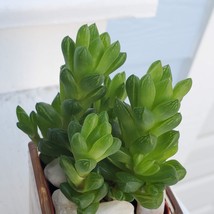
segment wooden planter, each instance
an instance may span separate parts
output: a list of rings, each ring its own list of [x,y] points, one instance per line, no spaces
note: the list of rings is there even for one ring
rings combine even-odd
[[[54,208],[48,183],[44,175],[43,169],[39,158],[37,149],[33,142],[28,143],[30,159],[31,164],[30,169],[30,175],[31,173],[30,182],[31,186],[30,187],[30,199],[31,213],[34,214],[53,214],[55,213]],[[166,190],[166,198],[165,209],[164,214],[183,214],[183,212],[180,207],[173,193],[169,187]],[[32,185],[36,187],[34,189]]]

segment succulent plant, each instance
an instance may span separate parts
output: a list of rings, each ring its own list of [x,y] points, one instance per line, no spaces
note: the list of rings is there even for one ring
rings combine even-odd
[[[60,158],[60,164],[67,177],[67,182],[61,184],[60,189],[67,198],[77,204],[78,213],[95,213],[98,208],[100,201],[113,199],[131,201],[135,200],[145,208],[158,208],[163,200],[163,192],[166,187],[175,184],[185,177],[186,171],[178,161],[170,158],[178,151],[179,132],[174,130],[182,120],[179,110],[181,101],[191,88],[192,82],[190,78],[179,82],[173,87],[170,66],[162,66],[161,61],[154,62],[149,68],[146,74],[140,78],[132,75],[126,79],[125,72],[118,73],[111,79],[110,74],[119,68],[126,61],[126,53],[120,52],[120,45],[118,41],[112,43],[108,33],[99,34],[96,24],[84,25],[79,29],[75,42],[67,35],[62,42],[62,51],[64,56],[65,64],[61,67],[59,92],[50,104],[40,102],[35,105],[36,111],[32,111],[29,116],[19,105],[16,110],[18,121],[17,126],[31,138],[38,148],[41,160],[46,164],[56,158]]]

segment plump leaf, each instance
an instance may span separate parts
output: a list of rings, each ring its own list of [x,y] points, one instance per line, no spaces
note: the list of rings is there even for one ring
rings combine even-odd
[[[106,87],[105,86],[101,86],[99,87],[86,95],[86,96],[81,99],[81,105],[86,109],[90,107],[92,103],[93,103],[100,99],[105,95],[106,91]]]
[[[77,198],[77,194],[76,193],[72,188],[67,182],[62,183],[60,185],[60,189],[67,199],[74,202],[75,204],[74,200],[75,195]]]
[[[68,69],[64,68],[62,68],[60,72],[60,91],[61,101],[62,101],[67,98],[73,98],[73,99],[78,97],[78,87],[76,83],[76,82],[71,74]]]
[[[174,98],[180,100],[180,102],[187,93],[188,93],[191,88],[192,84],[192,80],[189,78],[184,80],[183,80],[177,83],[174,88],[173,91],[173,96]]]
[[[38,137],[39,137],[37,131],[37,124],[35,120],[33,120],[32,115],[33,113],[29,114],[31,115],[29,117],[26,112],[25,113],[24,109],[19,106],[17,106],[16,110],[16,114],[19,122],[17,122],[17,127],[28,135],[29,135],[29,136],[33,141],[33,138]]]
[[[149,109],[151,108],[154,102],[155,97],[156,95],[156,91],[154,83],[150,75],[148,74],[147,73],[140,81],[140,86],[138,100],[139,98],[139,106],[141,107],[145,107]]]
[[[158,172],[160,168],[158,164],[153,160],[147,160],[146,158],[144,159],[138,164],[134,167],[134,170],[136,174],[143,176],[149,176],[154,174]]]
[[[104,183],[97,191],[96,189],[95,195],[94,202],[99,202],[107,195],[108,191],[108,187],[107,183]]]
[[[165,120],[171,117],[177,113],[180,107],[180,104],[179,100],[171,100],[164,102],[160,104],[154,108],[153,113],[157,122]]]
[[[178,178],[180,180],[184,178],[186,174],[186,171],[184,167],[176,160],[170,160],[165,163],[172,166],[176,169],[177,172]]]
[[[97,27],[95,23],[94,23],[89,26],[90,36],[90,42],[92,42],[92,41],[97,39],[99,36],[99,32]]]
[[[98,38],[97,38],[91,42],[89,47],[89,51],[92,56],[92,59],[93,69],[95,69],[99,62],[104,52],[104,46],[99,36]]]
[[[160,169],[157,173],[152,175],[153,176],[148,176],[144,177],[144,180],[147,181],[157,183],[162,183],[166,185],[167,186],[176,184],[179,180],[179,176],[177,172],[175,167],[169,164],[166,163],[162,165]]]
[[[90,42],[90,31],[88,26],[87,25],[83,25],[78,31],[76,39],[76,45],[77,47],[80,46],[88,47]]]
[[[61,106],[60,93],[57,93],[57,94],[53,100],[51,104],[56,111],[60,114],[61,114]]]
[[[164,121],[160,124],[158,125],[153,129],[151,131],[154,135],[159,136],[164,133],[169,131],[173,129],[179,125],[182,119],[181,115],[182,114],[178,113],[168,119]]]
[[[119,151],[120,148],[122,144],[120,140],[121,139],[115,138],[113,138],[113,142],[112,144],[105,152],[101,157],[100,159],[99,157],[99,160],[103,159],[112,155]]]
[[[127,56],[127,54],[123,52],[122,52],[120,53],[119,54],[117,58],[116,58],[108,69],[105,73],[106,76],[110,74],[124,64],[126,60]]]
[[[90,92],[100,87],[104,81],[104,76],[102,75],[96,74],[92,74],[94,75],[90,75],[83,78],[80,82],[80,87],[85,91]]]
[[[90,147],[94,145],[94,143],[102,137],[111,133],[111,124],[110,126],[109,122],[103,122],[97,126],[91,133],[88,137],[87,140],[88,145],[90,145]]]
[[[38,144],[38,149],[42,154],[47,155],[53,157],[59,157],[61,155],[71,155],[70,151],[67,148],[67,146],[61,143],[54,141],[45,140],[41,139]]]
[[[111,44],[111,40],[110,35],[106,32],[102,34],[101,33],[100,37],[102,41],[105,48],[106,50]]]
[[[81,134],[86,140],[90,134],[95,128],[97,126],[98,122],[99,119],[97,114],[93,113],[90,114],[85,118],[81,132]]]
[[[84,181],[83,187],[83,191],[85,192],[94,191],[92,190],[97,190],[102,187],[104,183],[104,179],[103,178],[100,174],[93,172],[91,172],[86,178]]]
[[[105,74],[108,70],[114,61],[119,55],[120,51],[120,45],[118,41],[114,43],[109,46],[104,53],[96,69],[96,72],[100,74]]]
[[[68,134],[69,142],[71,142],[72,138],[75,133],[80,132],[82,127],[79,123],[80,122],[75,121],[71,121],[68,126],[68,132],[67,130]]]
[[[144,108],[144,110],[142,114],[142,124],[145,131],[150,130],[154,125],[156,121],[155,122],[155,117],[153,113],[153,112],[146,108]]]
[[[61,118],[57,111],[49,104],[42,102],[38,103],[36,105],[37,114],[44,118],[47,121],[51,124],[52,124],[52,127],[57,127],[55,128],[60,127],[58,128],[62,127],[62,123]]]
[[[156,209],[160,206],[163,201],[163,192],[158,193],[155,197],[153,194],[152,194],[140,192],[138,192],[134,194],[134,198],[144,207],[148,209]]]
[[[101,157],[102,157],[102,156],[112,144],[113,142],[113,138],[111,134],[107,134],[103,136],[93,143],[93,144],[90,150],[89,149],[89,154],[97,160]]]
[[[127,79],[126,84],[126,89],[129,100],[131,104],[132,108],[140,106],[138,105],[139,99],[138,100],[139,93],[139,89],[140,81],[138,77],[134,75],[132,75]]]
[[[119,172],[115,174],[117,175],[116,176],[118,180],[118,187],[123,191],[126,193],[131,193],[135,192],[143,185],[143,181],[140,179],[139,179],[135,176],[129,173],[123,172]]]
[[[69,181],[70,182],[77,187],[83,182],[84,178],[81,177],[77,172],[74,166],[73,161],[71,158],[64,155],[63,155],[61,156],[60,157],[60,165],[65,173],[67,177],[67,178]]]
[[[131,150],[132,154],[142,154],[144,155],[151,152],[155,147],[156,145],[157,139],[156,137],[151,135],[152,134],[148,134],[150,135],[142,136],[136,140],[134,142],[130,147],[130,152]]]
[[[163,74],[163,70],[162,65],[160,60],[153,62],[149,68],[147,72],[149,74],[150,74],[154,82],[160,81],[160,78],[161,80]]]
[[[67,68],[71,71],[73,70],[73,57],[75,48],[75,44],[73,40],[68,36],[67,36],[62,40],[61,47],[63,54],[65,62]]]
[[[170,99],[172,99],[173,91],[172,84],[172,80],[170,79],[166,79],[162,80],[155,85],[156,89],[155,104],[158,104],[162,102],[166,101]]]
[[[74,54],[74,75],[76,80],[79,81],[85,76],[86,76],[91,72],[92,68],[92,63],[93,65],[92,58],[92,57],[89,51],[86,47],[80,46],[76,48]]]
[[[65,116],[66,117],[75,115],[79,113],[82,109],[82,108],[79,103],[79,102],[73,99],[67,99],[63,101],[62,105],[62,109],[63,113]]]
[[[77,171],[80,176],[84,177],[90,173],[96,166],[97,162],[93,159],[92,159],[86,158],[88,159],[79,159],[75,161],[75,167]],[[85,190],[85,191],[89,191],[90,189],[89,190]]]
[[[86,142],[84,138],[80,133],[75,133],[77,134],[74,134],[71,140],[70,147],[71,145],[71,150],[74,156],[75,160],[76,160],[88,157],[88,149],[89,149]]]
[[[95,202],[92,203],[84,209],[80,211],[79,209],[78,211],[79,213],[84,214],[91,214],[96,213],[99,207],[99,203],[97,202],[93,203]]]
[[[171,69],[169,65],[167,65],[163,67],[163,74],[161,80],[170,79],[172,82],[172,76]]]
[[[69,148],[69,141],[67,131],[63,130],[65,129],[55,128],[51,128],[53,129],[49,129],[47,135],[49,141],[55,142],[65,147],[65,148]]]

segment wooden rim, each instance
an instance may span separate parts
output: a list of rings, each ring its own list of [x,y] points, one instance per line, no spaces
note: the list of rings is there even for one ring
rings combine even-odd
[[[172,214],[183,214],[183,212],[179,204],[172,191],[169,186],[168,188],[167,186],[166,190],[166,194],[169,199],[169,203],[171,204],[168,204],[168,207]],[[172,207],[172,210],[169,208]]]
[[[42,214],[53,214],[55,213],[53,204],[51,196],[47,182],[45,178],[43,170],[41,166],[41,163],[39,158],[37,149],[34,143],[32,142],[31,141],[28,145],[33,169],[36,183],[38,193],[39,197],[40,204],[41,206]]]

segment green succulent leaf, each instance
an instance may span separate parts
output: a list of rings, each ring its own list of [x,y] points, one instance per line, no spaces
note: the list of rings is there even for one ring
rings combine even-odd
[[[116,176],[118,180],[118,182],[117,183],[119,188],[124,192],[127,193],[131,193],[135,192],[143,185],[143,181],[140,179],[139,179],[135,176],[129,173],[123,172],[119,172],[115,174],[117,175]]]
[[[118,188],[112,188],[111,190],[110,188],[109,194],[108,194],[110,198],[121,201],[128,201],[130,202],[134,200],[133,196],[129,193],[126,193],[121,190]]]
[[[149,134],[145,136],[142,136],[136,140],[134,142],[130,147],[130,150],[132,154],[142,154],[144,155],[151,152],[156,147],[157,139],[156,137],[150,134]]]
[[[106,50],[111,44],[111,40],[110,35],[106,32],[102,34],[101,33],[100,37],[102,41],[105,48]]]
[[[107,183],[104,183],[97,191],[96,189],[95,195],[94,202],[99,202],[107,195],[108,191],[108,187]]]
[[[80,46],[88,47],[90,42],[90,31],[88,26],[87,25],[83,25],[83,27],[82,25],[78,31],[76,39],[76,45],[77,47]]]
[[[168,78],[169,79],[165,79],[160,81],[156,83],[155,87],[156,89],[155,104],[158,104],[165,101],[172,99],[173,94],[172,81],[172,80]]]
[[[180,102],[187,93],[188,93],[191,88],[192,84],[192,80],[189,78],[184,80],[183,80],[177,83],[174,88],[173,91],[173,96],[174,98],[180,100]]]
[[[157,136],[159,136],[173,129],[179,125],[182,119],[181,115],[180,113],[176,113],[175,115],[164,121],[153,129],[152,128],[151,133]]]
[[[185,176],[186,175],[186,171],[184,167],[176,160],[170,160],[165,163],[172,166],[175,168],[177,172],[178,178],[178,180],[182,180]]]
[[[147,160],[146,158],[144,159],[138,164],[134,167],[134,170],[136,174],[143,176],[149,176],[153,175],[159,171],[160,169],[159,164],[154,160]]]
[[[69,142],[73,141],[72,140],[73,135],[78,132],[80,132],[82,127],[78,121],[71,121],[68,126],[68,134]]]
[[[88,149],[89,149],[85,140],[83,136],[79,133],[75,133],[72,138],[71,140],[70,147],[71,145],[71,150],[74,156],[75,160],[76,160],[88,157],[87,155],[88,151]]]
[[[97,212],[95,211],[97,211],[99,207],[99,203],[97,202],[95,203],[93,203],[89,205],[89,206],[82,210],[79,210],[78,208],[78,214],[80,213],[81,214],[93,214]]]
[[[76,82],[73,77],[69,70],[65,68],[62,68],[60,72],[60,91],[61,101],[62,101],[67,98],[78,98],[78,87],[76,83]]]
[[[98,38],[97,38],[91,42],[89,47],[89,51],[92,56],[92,60],[93,68],[95,69],[99,62],[104,52],[104,46],[101,39],[100,38],[99,36]]]
[[[90,173],[96,166],[97,162],[93,159],[92,159],[86,158],[88,159],[79,159],[75,161],[75,167],[77,171],[80,176],[84,177]]]
[[[91,73],[93,63],[92,61],[92,57],[89,51],[86,47],[80,46],[76,48],[74,54],[74,73],[75,79],[76,79],[78,83],[83,77],[88,75],[88,73]]]
[[[69,182],[65,182],[60,184],[60,189],[67,199],[74,202],[75,203],[74,199],[75,195],[77,198],[77,194],[68,183]]]
[[[139,95],[139,91],[140,81],[138,77],[134,75],[132,75],[127,79],[126,84],[126,89],[129,100],[131,104],[132,108],[137,107],[139,106],[138,101],[139,103],[139,98],[138,100]]]
[[[153,62],[155,63],[152,63],[147,72],[149,74],[150,74],[154,82],[157,82],[161,80],[163,74],[163,70],[162,65],[160,60],[157,61]]]
[[[51,104],[53,107],[58,113],[59,114],[61,114],[61,104],[60,93],[57,93],[57,94],[53,100]]]
[[[127,54],[123,52],[119,53],[118,57],[115,59],[109,68],[105,73],[106,76],[110,74],[114,71],[118,69],[119,67],[123,65],[126,60],[127,56]]]
[[[60,156],[60,165],[64,171],[67,177],[68,181],[72,183],[73,185],[77,187],[81,185],[84,180],[85,179],[81,177],[77,172],[74,166],[74,162],[73,162],[72,158],[71,158],[67,156],[64,155]]]
[[[48,122],[53,125],[51,126],[53,127],[57,127],[55,128],[60,127],[58,128],[62,127],[62,123],[61,118],[57,111],[49,104],[42,102],[38,103],[36,105],[37,114],[42,117]]]
[[[149,182],[158,183],[162,183],[168,186],[176,184],[179,180],[179,175],[176,169],[173,165],[174,164],[167,164],[167,162],[163,164],[162,165],[159,171],[155,174],[151,175],[153,176],[148,176],[144,177],[144,180]]]
[[[17,127],[28,135],[33,140],[39,138],[39,136],[37,130],[37,124],[34,117],[33,118],[33,113],[30,114],[30,116],[28,116],[24,109],[19,106],[17,106],[16,110],[16,114],[19,122],[17,123]],[[35,143],[37,143],[36,141]]]
[[[120,148],[122,144],[123,143],[119,140],[121,139],[115,138],[113,138],[113,142],[112,144],[105,152],[101,157],[100,159],[99,157],[99,160],[103,159],[112,155],[119,151]]]
[[[107,150],[109,148],[110,148],[113,143],[113,138],[111,134],[107,134],[105,135],[100,138],[95,142],[93,144],[90,150],[89,149],[89,154],[95,158],[96,160],[100,160],[104,154]]]
[[[57,128],[52,128],[48,130],[47,137],[49,141],[55,142],[59,144],[60,145],[64,146],[65,148],[69,148],[69,141],[67,131],[63,130],[65,129]]]
[[[88,109],[92,104],[93,103],[100,99],[105,95],[106,91],[106,87],[105,86],[101,86],[91,92],[81,99],[81,105],[86,109]]]
[[[105,74],[109,69],[112,64],[119,55],[120,51],[120,45],[118,41],[116,42],[115,42],[108,47],[105,51],[96,69],[96,72],[100,74]]]
[[[164,102],[160,104],[153,109],[153,113],[157,122],[165,120],[171,117],[177,113],[180,107],[180,103],[179,100],[171,100]]]
[[[90,92],[100,87],[102,84],[104,80],[104,76],[99,74],[92,74],[94,75],[90,75],[83,78],[80,82],[80,87],[85,91]]]
[[[88,137],[95,128],[97,126],[98,122],[99,119],[97,114],[93,113],[90,114],[85,118],[81,132],[81,134],[86,140]]]
[[[149,109],[153,106],[154,100],[155,100],[156,92],[155,86],[152,78],[151,75],[148,74],[144,76],[140,81],[139,98],[138,96],[139,102],[139,106],[141,107],[145,107]]]
[[[67,36],[62,40],[61,47],[63,54],[65,62],[67,68],[71,71],[73,70],[73,59],[75,47],[75,44],[73,40],[68,36]]]
[[[171,69],[169,65],[167,65],[163,67],[163,74],[161,80],[170,79],[172,82],[172,76]]]
[[[98,37],[99,39],[99,32],[97,27],[95,23],[94,23],[89,26],[90,36],[90,42],[92,42],[92,41],[97,39]]]
[[[42,154],[53,157],[59,157],[59,156],[64,154],[65,155],[71,155],[71,154],[66,145],[59,143],[59,142],[47,140],[41,139],[38,144],[38,149]]]
[[[93,172],[91,172],[86,178],[84,181],[83,190],[83,192],[88,192],[100,189],[104,184],[104,180],[102,176],[100,174]]]
[[[67,99],[63,101],[62,106],[62,110],[65,116],[66,117],[75,115],[79,113],[82,109],[82,108],[78,101],[73,99]]]
[[[93,203],[95,196],[95,194],[90,192],[85,193],[80,195],[78,195],[80,196],[75,199],[75,203],[77,203],[82,210],[83,208],[83,210],[88,208]],[[86,209],[83,213],[85,213],[85,214],[89,212],[87,211],[86,213]]]
[[[160,206],[163,201],[163,192],[158,193],[155,197],[153,194],[151,194],[144,192],[139,192],[141,191],[138,192],[134,194],[134,198],[144,207],[148,209],[156,209]]]

